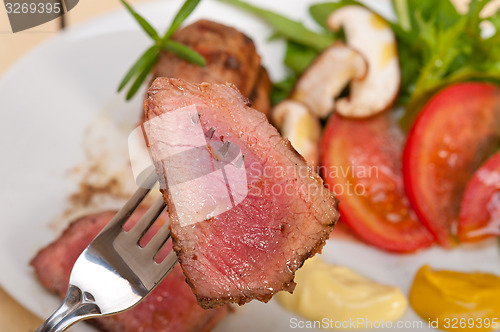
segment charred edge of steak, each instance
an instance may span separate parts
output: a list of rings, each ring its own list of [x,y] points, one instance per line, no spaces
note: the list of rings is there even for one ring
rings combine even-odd
[[[149,87],[157,77],[175,77],[198,83],[205,81],[222,84],[227,82],[235,84],[242,93],[251,100],[254,108],[269,116],[271,107],[270,98],[272,83],[266,70],[261,64],[260,59],[252,39],[234,28],[207,20],[199,20],[181,29],[174,34],[173,39],[194,49],[199,53],[203,55],[207,62],[206,67],[200,67],[185,60],[169,52],[163,51],[158,62],[152,72]],[[144,112],[140,122],[145,122]]]
[[[330,217],[322,221],[315,219],[323,228],[314,234],[315,241],[309,249],[302,254],[297,254],[292,261],[288,262],[286,267],[291,272],[289,280],[281,282],[281,288],[278,284],[275,291],[271,291],[266,294],[261,294],[254,296],[243,295],[215,298],[214,297],[206,298],[198,293],[196,287],[188,277],[186,281],[190,285],[197,298],[199,304],[204,308],[212,308],[230,302],[237,303],[241,305],[255,299],[265,302],[269,301],[276,292],[283,289],[284,290],[292,291],[295,285],[294,280],[294,274],[297,269],[301,267],[306,259],[321,251],[339,217],[338,208],[338,199],[325,188],[329,195],[331,201],[327,202],[325,197],[321,202],[328,204],[334,211]],[[190,90],[194,93],[210,89],[212,85],[207,83],[198,85],[193,84],[177,79],[166,79],[162,78],[157,80],[148,91],[149,98],[144,102],[145,112],[149,119],[158,115],[156,107],[152,102],[152,98],[160,91],[165,90],[165,86],[172,88],[175,94],[183,94]],[[173,247],[178,255],[181,266],[185,276],[189,276],[189,271],[186,270],[183,263],[189,258],[182,255],[182,245],[173,237]],[[295,157],[295,165],[301,164],[308,166],[307,162],[303,158],[291,145],[288,141],[284,140],[285,145]],[[313,178],[324,186],[323,182],[309,165],[310,173]],[[220,99],[216,98],[212,102],[223,105],[227,102],[224,97]],[[233,97],[245,103],[246,99],[238,93],[234,93]],[[163,191],[165,199],[170,208],[170,201],[168,192]],[[226,84],[228,87],[238,91],[232,84]]]
[[[292,293],[296,285],[294,281],[295,272],[300,268],[301,268],[306,260],[321,252],[336,224],[340,216],[341,215],[337,212],[336,216],[332,219],[331,223],[327,224],[317,244],[309,251],[299,256],[295,263],[295,267],[288,265],[287,267],[292,273],[291,278],[282,284],[283,290]],[[279,291],[270,293],[269,293],[264,296],[259,296],[252,298],[244,296],[235,297],[206,298],[199,295],[194,284],[186,277],[186,283],[189,285],[196,297],[200,306],[205,309],[210,309],[225,305],[228,303],[235,303],[241,306],[255,299],[260,301],[266,303]],[[182,251],[182,246],[179,245],[176,238],[172,237],[173,248],[178,255],[180,265],[185,276],[187,276],[187,271],[185,271],[183,264],[184,255],[179,255]],[[161,190],[164,198],[170,210],[170,202],[167,190]],[[334,206],[337,211],[339,202],[338,198],[334,197]],[[296,152],[302,159],[304,158]],[[291,145],[289,146],[295,151]]]
[[[254,87],[248,97],[252,107],[265,114],[269,119],[271,109],[271,105],[270,96],[272,88],[272,83],[266,69],[262,65],[260,68],[258,77]]]
[[[338,198],[336,196],[332,195],[334,207],[337,212],[336,215],[329,224],[325,224],[325,226],[331,226],[332,228],[329,232],[333,231],[333,227],[335,226],[337,222],[340,217],[340,215],[338,207],[340,202]],[[305,163],[310,166],[310,165],[306,159],[295,149],[289,140],[285,138],[284,140],[286,145],[296,156],[296,157],[300,159]],[[321,182],[326,189],[328,190],[328,189],[325,184],[320,175],[310,167],[310,168],[314,173],[310,175],[316,177],[320,178]],[[323,203],[327,203],[324,200]]]
[[[264,296],[259,296],[251,298],[245,296],[237,297],[206,298],[200,297],[195,288],[188,278],[186,278],[186,282],[191,288],[196,296],[200,306],[205,309],[210,309],[224,305],[226,305],[228,302],[235,303],[241,306],[255,299],[262,302],[267,303],[278,291],[267,294]],[[321,252],[335,224],[338,219],[333,221],[330,227],[326,228],[320,240],[314,248],[302,255],[297,260],[298,266],[292,271],[293,273],[289,281],[282,283],[283,289],[279,291],[287,291],[292,294],[296,285],[294,281],[294,276],[296,271],[301,268],[306,260]],[[175,239],[173,243],[174,250],[177,252],[182,249],[176,245]],[[182,257],[178,258],[184,274],[187,275],[182,264]],[[287,267],[292,270],[291,266]]]

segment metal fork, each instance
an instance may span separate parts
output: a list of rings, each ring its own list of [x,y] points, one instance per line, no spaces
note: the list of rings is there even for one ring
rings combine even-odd
[[[170,237],[168,224],[163,225],[147,245],[142,248],[139,244],[140,239],[154,223],[167,206],[161,196],[142,217],[133,228],[125,232],[122,227],[158,180],[156,173],[152,169],[140,187],[129,200],[116,214],[78,258],[71,273],[67,295],[62,305],[38,328],[36,332],[58,332],[62,331],[79,321],[95,317],[117,313],[130,308],[139,302],[155,288],[172,269],[178,261],[175,252],[171,251],[167,257],[160,263],[155,262],[156,255]]]

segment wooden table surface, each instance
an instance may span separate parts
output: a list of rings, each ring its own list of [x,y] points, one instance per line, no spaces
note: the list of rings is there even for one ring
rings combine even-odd
[[[32,29],[14,34],[11,31],[6,12],[0,4],[0,75],[12,64],[25,53],[38,44],[57,34],[60,28],[60,23],[58,19]],[[26,332],[33,331],[41,324],[42,320],[28,311],[8,295],[0,285],[0,331],[18,332]],[[119,7],[122,4],[117,0],[81,0],[75,8],[65,15],[66,26],[70,26],[85,20],[91,17]],[[465,10],[468,0],[454,0],[457,4],[461,11]],[[130,0],[131,3],[138,3],[148,1],[146,0]]]

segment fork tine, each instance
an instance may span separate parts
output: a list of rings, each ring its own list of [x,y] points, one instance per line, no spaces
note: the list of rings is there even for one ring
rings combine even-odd
[[[158,197],[152,206],[148,210],[140,219],[127,233],[131,238],[136,239],[138,243],[151,226],[155,223],[157,219],[166,208],[166,204],[163,197]]]
[[[177,255],[173,249],[162,262],[158,263],[154,262],[156,266],[156,268],[150,270],[151,276],[156,280],[155,287],[167,276],[177,263],[178,261]]]
[[[145,247],[144,249],[145,249],[147,253],[155,258],[157,254],[159,251],[163,246],[170,238],[170,236],[169,223],[164,224],[160,229],[154,236],[151,240]]]
[[[178,261],[177,255],[176,254],[174,250],[172,250],[167,256],[159,265],[160,270],[162,270],[165,275],[169,273],[173,268]]]
[[[155,259],[159,249],[163,247],[170,237],[168,223],[162,227],[145,248],[140,248],[139,241],[165,209],[166,205],[162,197],[156,200],[154,204],[128,232],[123,231],[123,226],[144,199],[158,179],[153,167],[150,172],[144,172],[146,179],[140,184],[139,188],[81,254],[75,263],[70,276],[69,285],[69,290],[77,290],[77,296],[69,292],[61,307],[43,323],[37,331],[41,332],[50,331],[62,331],[73,324],[79,321],[103,315],[117,313],[130,308],[136,304],[156,287],[174,267],[178,260],[175,251],[172,250],[162,262],[157,263]]]
[[[101,233],[113,229],[123,226],[132,214],[137,208],[151,190],[154,184],[158,181],[158,177],[154,168],[152,168],[146,178],[141,184],[140,186],[132,196],[116,214],[106,226]]]

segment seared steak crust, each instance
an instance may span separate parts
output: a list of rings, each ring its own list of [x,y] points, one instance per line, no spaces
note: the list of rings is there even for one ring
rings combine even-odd
[[[240,203],[231,209],[200,222],[188,225],[181,223],[175,211],[176,203],[167,189],[162,191],[171,212],[171,229],[174,246],[183,270],[201,306],[209,308],[229,302],[243,304],[253,299],[266,302],[277,292],[283,290],[292,291],[295,285],[293,281],[294,273],[307,258],[320,251],[339,216],[337,208],[338,200],[324,186],[322,180],[293,148],[288,141],[283,139],[262,113],[247,107],[247,100],[231,85],[207,84],[193,84],[177,79],[158,78],[153,83],[144,104],[146,116],[149,120],[181,108],[195,105],[200,116],[199,120],[205,134],[215,127],[214,140],[230,142],[239,146],[243,154],[248,193]],[[158,160],[163,144],[168,144],[168,137],[148,137],[154,160],[159,174],[164,174],[163,161]],[[184,144],[189,146],[189,137],[185,137]],[[174,165],[180,169],[189,165]]]
[[[158,332],[207,331],[214,327],[217,322],[225,316],[228,311],[228,306],[209,310],[202,309],[197,303],[195,297],[186,283],[181,268],[177,265],[157,288],[137,306],[123,313],[107,317],[89,320],[89,322],[103,331],[110,332]],[[113,216],[115,212],[109,211],[85,216],[72,223],[57,240],[47,246],[38,253],[31,263],[39,280],[47,289],[63,298],[66,293],[72,267],[79,255]],[[132,223],[136,222],[143,212],[134,212]]]
[[[251,107],[265,114],[269,118],[271,109],[270,92],[272,88],[272,83],[268,74],[265,68],[261,66],[259,72],[258,78],[252,92],[248,97]]]
[[[252,94],[259,86],[261,96],[268,100],[271,87],[265,80],[269,81],[266,70],[260,65],[260,57],[257,53],[253,41],[247,36],[235,29],[209,20],[200,20],[174,33],[173,40],[186,45],[198,52],[206,59],[206,67],[203,68],[182,59],[170,52],[163,52],[153,71],[153,78],[162,77],[180,78],[195,83],[210,82],[223,84],[227,82],[235,84],[245,97],[253,101]],[[270,105],[260,101],[257,109],[268,115],[270,110]]]

